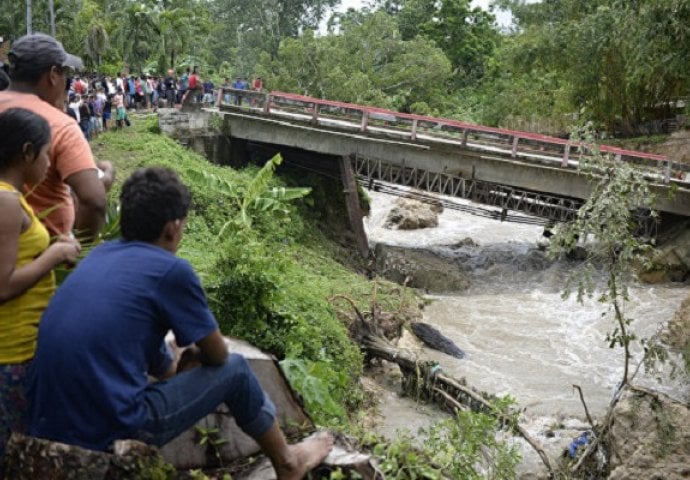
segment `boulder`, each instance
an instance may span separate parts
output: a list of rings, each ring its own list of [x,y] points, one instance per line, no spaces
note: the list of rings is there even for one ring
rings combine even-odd
[[[254,440],[241,431],[225,406],[221,404],[216,411],[201,420],[193,427],[164,446],[161,451],[164,458],[177,468],[183,469],[216,467],[219,463],[228,464],[235,460],[258,453],[261,449]],[[289,385],[275,358],[241,340],[226,338],[229,351],[240,354],[246,358],[262,386],[277,407],[277,420],[288,436],[304,430],[313,430],[313,423],[302,407],[299,399]],[[214,438],[222,439],[222,443],[216,443],[217,451],[212,440],[200,445],[203,434],[199,432],[213,432]]]
[[[73,445],[50,441],[13,433],[6,447],[6,467],[5,478],[9,480],[127,480],[135,479],[142,480],[160,480],[177,478],[177,472],[173,467],[165,462],[157,448],[134,440],[117,441],[114,445],[114,453],[109,453],[90,450]]]
[[[660,394],[654,396],[627,390],[615,408],[612,427],[610,432],[611,464],[609,480],[640,479],[680,480],[690,478],[690,409],[687,405],[672,400]]]
[[[442,293],[462,291],[469,287],[469,281],[466,274],[451,260],[436,255],[424,250],[418,250],[381,244],[377,244],[375,248],[376,265],[378,274],[396,283],[403,284],[407,281],[407,285],[413,288],[419,288],[431,293]]]
[[[403,198],[399,198],[394,201],[394,206],[387,216],[384,227],[389,229],[412,230],[416,229],[436,227],[438,224],[438,215],[442,212],[443,208],[440,202],[425,203],[415,200]]]

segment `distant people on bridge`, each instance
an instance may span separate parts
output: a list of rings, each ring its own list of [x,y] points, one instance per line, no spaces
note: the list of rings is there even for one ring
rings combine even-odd
[[[232,87],[232,83],[231,83],[229,78],[226,77],[221,87],[224,91],[223,96],[223,103],[228,105],[231,104],[231,93],[224,89],[227,89],[233,88]]]
[[[252,91],[257,92],[257,93],[262,91],[263,89],[263,82],[261,77],[257,77],[252,81],[252,85],[251,87]],[[256,106],[256,97],[251,97],[251,102],[250,102],[252,106]]]
[[[203,93],[204,91],[203,99],[203,103],[211,106],[214,102],[214,89],[215,87],[213,81],[208,77],[203,84]]]
[[[233,84],[233,88],[237,90],[245,90],[249,87],[246,81],[243,77],[237,77]],[[235,92],[235,106],[241,106],[243,97],[240,92]]]
[[[252,90],[258,92],[262,91],[263,87],[263,82],[261,77],[256,77],[253,81],[252,86]]]

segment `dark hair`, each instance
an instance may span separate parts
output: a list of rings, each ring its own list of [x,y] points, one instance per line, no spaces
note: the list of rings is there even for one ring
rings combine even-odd
[[[186,218],[191,199],[189,190],[180,180],[177,174],[171,169],[160,167],[151,167],[135,171],[124,183],[120,197],[121,207],[121,232],[124,239],[152,242],[159,238],[166,223],[170,221]]]
[[[10,79],[8,75],[5,71],[4,68],[0,67],[0,91],[7,89],[10,83]]]
[[[20,156],[26,143],[32,144],[36,158],[40,150],[51,141],[51,134],[48,122],[42,117],[28,110],[20,108],[12,108],[0,113],[0,132],[11,132],[11,134],[5,135],[0,143],[0,171],[3,171],[20,160]]]

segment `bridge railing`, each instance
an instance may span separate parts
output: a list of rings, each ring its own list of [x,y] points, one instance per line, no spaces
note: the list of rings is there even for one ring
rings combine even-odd
[[[462,121],[398,112],[381,108],[322,99],[278,91],[262,92],[221,88],[218,93],[217,106],[226,106],[228,97],[239,95],[245,99],[246,106],[268,115],[291,115],[298,120],[307,121],[322,127],[399,137],[413,141],[433,140],[459,144],[465,147],[476,145],[510,152],[511,157],[522,160],[553,163],[555,159],[561,168],[575,168],[575,157],[580,144],[566,139],[533,133],[472,124]],[[612,160],[630,162],[649,170],[649,176],[666,183],[687,171],[688,167],[675,163],[667,156],[624,149],[602,144],[598,149]]]
[[[263,110],[269,95],[268,92],[233,88],[221,87],[216,90],[216,96],[215,107],[226,107],[255,108]]]

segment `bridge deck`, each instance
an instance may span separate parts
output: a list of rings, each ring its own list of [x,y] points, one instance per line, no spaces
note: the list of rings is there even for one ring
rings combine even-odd
[[[584,199],[589,195],[589,186],[583,176],[578,174],[578,145],[568,140],[536,134],[474,125],[456,121],[401,113],[377,108],[335,102],[279,92],[264,93],[230,90],[219,93],[217,107],[231,122],[231,135],[250,140],[281,144],[332,155],[354,155],[358,158],[397,164],[402,167],[439,174],[448,174],[474,181],[478,180],[499,186],[504,185],[513,189],[510,195],[500,194],[505,198],[536,198],[534,194],[542,191],[542,198],[560,198],[545,202],[563,208],[563,200]],[[602,145],[599,149],[613,161],[632,162],[642,169],[655,186],[659,199],[655,207],[663,211],[690,216],[690,191],[684,177],[689,166],[676,163],[668,157]],[[226,94],[244,96],[247,105],[234,106],[224,102]],[[670,185],[677,192],[674,199],[666,198]],[[563,215],[552,213],[549,218]],[[575,205],[569,202],[568,210]],[[535,202],[541,206],[542,199]]]

